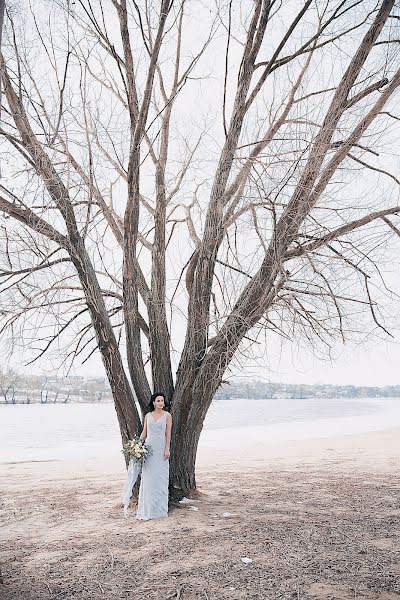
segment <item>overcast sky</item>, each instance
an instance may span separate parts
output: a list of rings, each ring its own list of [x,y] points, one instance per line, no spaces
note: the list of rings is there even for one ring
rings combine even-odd
[[[286,344],[282,347],[276,343],[271,343],[269,351],[261,361],[250,363],[241,371],[237,367],[230,377],[236,378],[261,379],[267,381],[286,383],[300,383],[307,384],[324,383],[336,385],[348,384],[374,386],[383,386],[400,384],[399,366],[400,362],[400,341],[380,342],[367,339],[362,345],[350,341],[344,345],[338,342],[333,351],[331,360],[313,355],[308,349]],[[27,360],[27,355],[23,353],[16,353],[8,365],[21,372],[42,374],[55,373],[54,369],[60,376],[64,374],[62,368],[48,358],[37,365],[23,366],[23,356]],[[106,376],[99,356],[93,356],[89,363],[83,366],[76,364],[73,374],[91,377]]]

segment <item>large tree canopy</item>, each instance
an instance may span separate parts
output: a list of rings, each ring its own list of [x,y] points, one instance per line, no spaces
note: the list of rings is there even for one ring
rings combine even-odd
[[[7,39],[3,52],[3,123],[1,129],[4,179],[0,189],[1,229],[1,313],[3,337],[14,342],[21,337],[37,358],[57,348],[68,364],[100,352],[111,385],[123,440],[138,431],[151,389],[163,389],[171,399],[174,424],[170,484],[186,494],[195,489],[195,458],[200,432],[210,403],[232,361],[272,335],[329,343],[364,327],[367,314],[373,327],[386,329],[378,307],[386,291],[379,267],[384,247],[399,234],[398,168],[391,148],[398,143],[399,117],[395,107],[399,84],[398,16],[394,0],[231,1],[208,6],[194,0],[163,0],[157,3],[111,0],[41,1],[36,6],[7,12]]]

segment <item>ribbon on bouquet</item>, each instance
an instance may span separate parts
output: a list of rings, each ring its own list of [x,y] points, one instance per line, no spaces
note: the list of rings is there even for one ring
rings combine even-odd
[[[125,518],[128,518],[128,512],[129,504],[132,494],[133,488],[137,480],[140,473],[141,467],[140,462],[134,461],[131,457],[128,467],[127,476],[127,480],[124,488],[123,495],[123,502],[124,512]]]

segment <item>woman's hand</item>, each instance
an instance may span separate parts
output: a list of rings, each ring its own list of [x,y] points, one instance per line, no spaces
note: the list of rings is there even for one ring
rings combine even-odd
[[[165,460],[168,460],[170,457],[170,451],[169,449],[165,449],[164,456]]]

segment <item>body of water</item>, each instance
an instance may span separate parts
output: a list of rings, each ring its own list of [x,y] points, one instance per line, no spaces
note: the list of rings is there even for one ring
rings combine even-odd
[[[200,443],[204,447],[232,447],[240,437],[257,444],[267,440],[284,441],[353,434],[400,426],[400,399],[309,399],[223,400],[214,402],[207,416]],[[81,404],[54,404],[0,405],[0,461],[7,461],[90,458],[119,453],[121,444],[115,410],[112,404]]]

